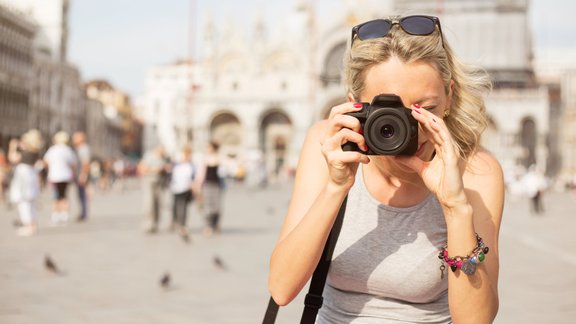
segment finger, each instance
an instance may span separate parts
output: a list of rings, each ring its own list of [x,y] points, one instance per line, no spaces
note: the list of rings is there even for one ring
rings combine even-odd
[[[335,165],[353,163],[361,163],[366,164],[370,162],[369,156],[363,154],[359,152],[349,151],[343,152],[345,151],[332,151],[326,155],[326,159],[329,165]]]
[[[359,133],[347,128],[342,128],[334,135],[330,137],[324,142],[323,149],[326,149],[327,151],[338,150],[342,151],[342,145],[348,142],[352,142],[357,144],[363,151],[367,151],[367,146],[364,137]]]
[[[358,133],[362,132],[361,131],[361,126],[360,121],[356,118],[352,116],[346,115],[336,115],[329,121],[329,137],[341,130],[339,129],[345,128],[350,129]]]
[[[362,109],[362,104],[360,103],[346,102],[348,103],[341,104],[332,108],[330,112],[329,119],[331,119],[335,117],[333,116],[344,114],[349,112],[358,111]]]
[[[440,122],[438,117],[433,114],[422,109],[413,109],[412,115],[419,123],[424,131],[426,131],[433,143],[442,145],[444,142],[443,136],[438,135],[442,128],[438,125]]]

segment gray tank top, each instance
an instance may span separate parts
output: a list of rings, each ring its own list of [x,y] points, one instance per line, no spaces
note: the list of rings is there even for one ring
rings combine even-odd
[[[340,235],[336,245],[324,292],[324,303],[317,318],[317,323],[327,324],[352,323],[451,323],[447,291],[447,273],[441,280],[440,261],[437,254],[446,241],[447,235],[446,225],[441,207],[435,196],[431,194],[419,204],[406,208],[397,208],[380,204],[367,190],[364,183],[360,166],[355,184],[349,193],[346,211]]]

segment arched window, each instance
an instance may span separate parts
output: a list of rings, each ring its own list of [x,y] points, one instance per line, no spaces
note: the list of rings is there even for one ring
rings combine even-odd
[[[322,86],[326,87],[332,85],[339,85],[341,81],[341,75],[343,68],[343,60],[346,50],[346,43],[344,42],[338,44],[332,48],[329,52],[324,61],[323,69],[321,77]]]

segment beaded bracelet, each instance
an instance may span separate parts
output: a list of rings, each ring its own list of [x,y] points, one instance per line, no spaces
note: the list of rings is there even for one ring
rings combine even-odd
[[[443,261],[450,266],[450,268],[454,273],[457,269],[461,269],[466,275],[472,275],[476,272],[477,264],[483,262],[485,258],[485,255],[489,253],[489,248],[485,245],[481,237],[476,233],[477,245],[468,256],[457,256],[452,258],[448,256],[447,243],[445,245],[441,250],[438,256],[439,259]],[[441,279],[444,275],[445,266],[443,262],[440,267],[441,273]]]

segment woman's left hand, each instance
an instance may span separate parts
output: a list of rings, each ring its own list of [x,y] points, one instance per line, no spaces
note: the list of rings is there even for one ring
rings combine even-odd
[[[433,144],[435,149],[435,154],[430,161],[424,161],[416,156],[397,156],[396,159],[418,173],[424,182],[428,189],[436,195],[440,203],[446,208],[451,209],[459,205],[468,203],[464,190],[460,160],[456,146],[453,139],[442,118],[425,109],[412,107],[412,115],[420,124],[420,128],[425,134],[427,140]]]

